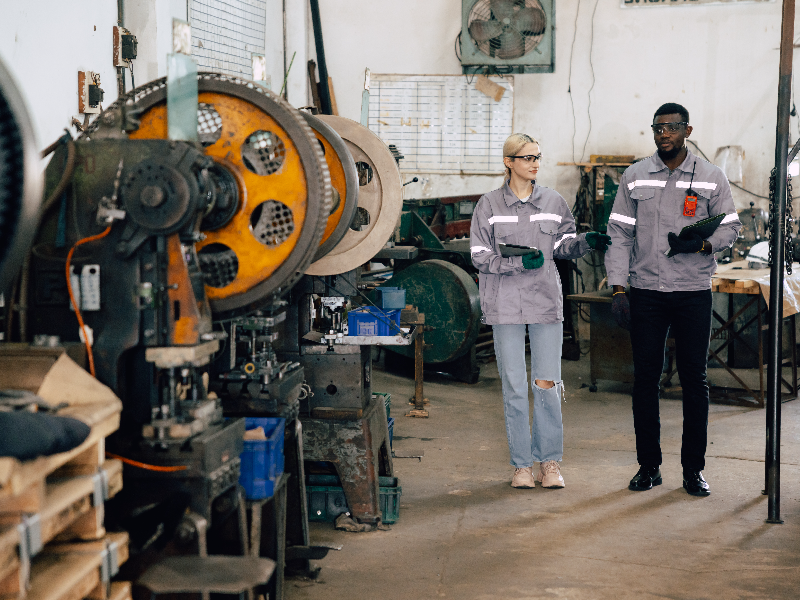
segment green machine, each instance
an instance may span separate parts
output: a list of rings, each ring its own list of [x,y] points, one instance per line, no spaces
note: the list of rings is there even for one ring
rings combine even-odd
[[[416,306],[420,312],[425,314],[425,348],[423,358],[426,368],[450,374],[462,381],[476,384],[479,374],[475,345],[481,326],[481,314],[476,270],[472,266],[469,247],[469,229],[474,205],[481,196],[458,197],[404,201],[404,210],[393,240],[397,245],[415,247],[416,255],[412,258],[394,258],[394,276],[384,285],[406,289],[406,303]],[[413,370],[413,347],[394,347],[388,350],[393,354],[387,365],[405,371]]]

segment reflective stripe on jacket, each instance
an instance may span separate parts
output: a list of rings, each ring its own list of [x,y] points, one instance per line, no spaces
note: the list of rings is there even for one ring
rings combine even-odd
[[[714,252],[725,250],[733,244],[742,225],[737,215],[727,178],[719,168],[688,151],[685,160],[671,173],[657,153],[631,166],[623,173],[608,223],[608,233],[612,239],[612,244],[606,253],[605,260],[609,286],[627,285],[629,275],[631,287],[660,291],[692,291],[710,289],[712,275],[716,270],[716,261],[713,254],[684,253],[668,258],[664,253],[669,250],[668,233],[679,234],[683,227],[709,217],[723,213],[727,215],[709,239]],[[690,184],[697,198],[695,216],[684,216],[684,203]]]
[[[557,323],[563,320],[562,294],[560,279],[553,258],[571,259],[580,257],[590,249],[584,234],[577,235],[573,216],[563,197],[553,190],[534,183],[532,194],[523,203],[511,190],[508,184],[481,197],[473,214],[470,236],[472,262],[479,272],[480,301],[485,324]],[[499,243],[532,246],[541,250],[544,256],[544,265],[537,269],[525,270],[520,256],[506,258],[500,257]]]

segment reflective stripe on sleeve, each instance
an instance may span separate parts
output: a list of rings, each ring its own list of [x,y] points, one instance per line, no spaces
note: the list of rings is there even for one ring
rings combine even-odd
[[[682,182],[678,181],[680,182],[676,182],[676,188],[682,188],[684,189],[693,188],[709,190],[715,190],[718,184],[711,182],[700,182],[696,181],[692,182],[690,187],[690,182]]]
[[[610,213],[609,220],[617,221],[625,224],[634,226],[636,223],[636,219],[629,217],[616,213]]]
[[[720,224],[731,223],[729,222],[739,221],[738,215],[737,213],[733,213],[724,217]]]
[[[542,214],[530,215],[530,222],[542,220],[552,220],[556,221],[561,224],[562,220],[562,216],[556,214],[548,213],[540,213]]]
[[[637,187],[659,187],[664,188],[666,185],[666,181],[654,180],[635,180],[635,181],[628,183],[628,189],[632,190]]]
[[[500,223],[518,223],[518,216],[493,216],[488,219],[489,224]]]
[[[575,238],[577,237],[577,234],[571,233],[567,234],[564,234],[564,235],[561,239],[556,242],[554,246],[554,250],[558,248],[561,244],[563,242],[568,239]]]
[[[492,251],[488,248],[483,246],[474,246],[470,247],[471,254],[476,254],[478,253]]]

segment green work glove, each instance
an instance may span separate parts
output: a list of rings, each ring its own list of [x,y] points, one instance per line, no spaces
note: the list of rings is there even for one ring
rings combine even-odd
[[[544,263],[544,258],[542,252],[527,254],[522,257],[522,262],[525,269],[536,269],[542,267]]]
[[[585,238],[590,247],[595,250],[605,253],[608,247],[612,244],[610,236],[597,232],[590,232],[586,234]]]

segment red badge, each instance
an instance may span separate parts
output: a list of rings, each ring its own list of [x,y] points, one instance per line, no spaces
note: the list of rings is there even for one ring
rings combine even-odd
[[[697,196],[689,196],[687,195],[684,202],[683,216],[688,217],[694,217],[696,212],[697,202]]]

